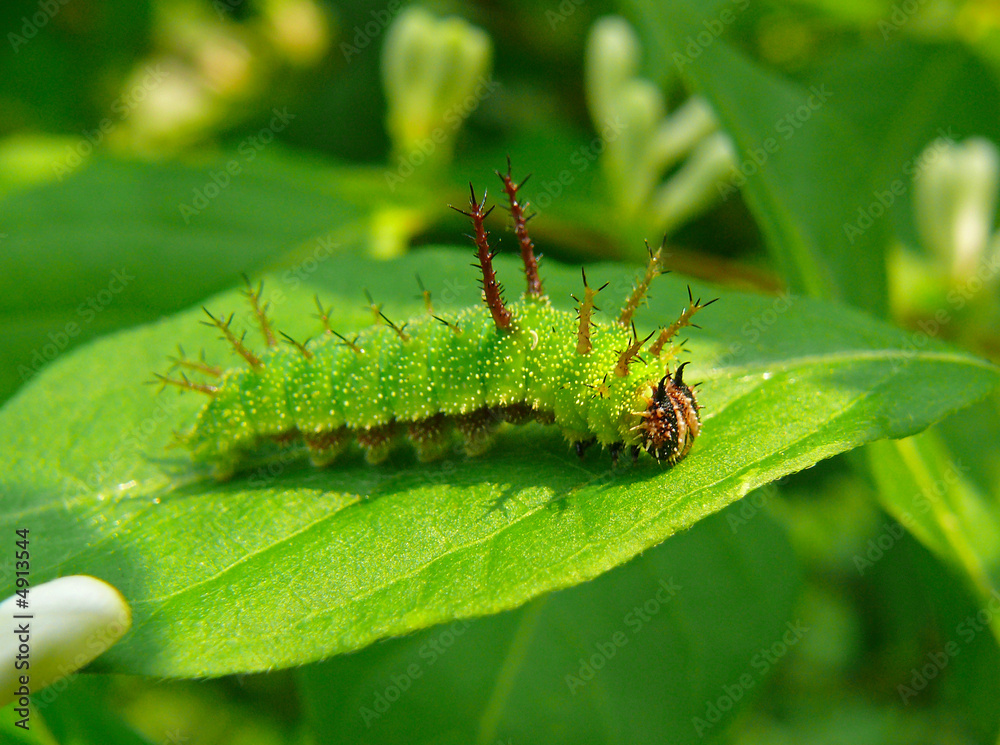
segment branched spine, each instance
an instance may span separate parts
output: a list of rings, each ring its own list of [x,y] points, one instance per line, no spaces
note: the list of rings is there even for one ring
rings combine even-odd
[[[222,377],[223,370],[217,366],[209,365],[205,358],[203,349],[198,361],[187,359],[182,347],[178,344],[178,357],[172,358],[168,358],[172,361],[171,370],[175,369],[179,367],[190,369],[214,377]]]
[[[155,381],[148,381],[152,384],[160,382],[160,392],[168,385],[179,387],[184,390],[194,391],[206,394],[213,397],[219,389],[215,386],[204,384],[192,383],[182,372],[180,380],[168,377],[160,374],[154,373]]]
[[[256,290],[252,285],[247,274],[242,274],[243,278],[247,286],[247,288],[244,293],[248,299],[258,323],[261,332],[268,347],[276,347],[278,343],[274,335],[272,327],[266,313],[268,308],[268,303],[262,303],[261,298],[263,287],[263,282],[259,283]]]
[[[232,315],[225,321],[215,317],[205,308],[202,309],[211,320],[201,322],[205,325],[217,328],[222,332],[223,338],[229,342],[237,353],[242,357],[254,368],[259,368],[263,367],[262,361],[251,351],[247,348],[243,342],[245,335],[237,337],[231,329]]]
[[[415,277],[423,299],[427,313],[433,317],[434,313],[430,291],[425,288],[418,273]]]
[[[578,340],[576,350],[578,354],[583,355],[589,354],[593,348],[590,330],[594,325],[592,319],[593,311],[600,310],[594,303],[595,296],[606,287],[608,283],[595,290],[588,285],[585,273],[585,269],[581,268],[584,287],[584,297],[582,301],[574,296],[570,296],[580,304],[578,311],[578,330],[577,334]]]
[[[376,303],[367,289],[363,291],[368,302],[369,308],[372,312],[375,324],[380,325],[383,318],[381,310],[383,306]]]
[[[402,342],[406,343],[409,339],[409,337],[404,331],[407,324],[403,324],[403,326],[397,327],[384,313],[380,312],[380,316],[386,323],[395,332]]]
[[[491,262],[495,255],[488,244],[488,232],[485,228],[485,220],[493,209],[485,210],[486,191],[482,203],[477,203],[473,187],[470,182],[470,211],[466,212],[457,208],[451,208],[472,219],[474,235],[470,237],[474,240],[477,250],[478,263],[473,265],[478,267],[482,273],[481,284],[484,298],[497,328],[503,330],[509,328],[512,320],[512,314],[504,304],[502,287],[498,281]]]
[[[330,335],[334,333],[331,328],[329,320],[329,315],[332,308],[325,308],[322,304],[317,293],[314,298],[318,311],[318,315],[314,316],[319,319],[323,327],[325,334]]]
[[[666,238],[665,236],[659,248],[654,252],[646,241],[646,246],[649,259],[644,276],[638,281],[633,291],[622,310],[618,323],[627,328],[631,322],[635,312],[645,297],[652,281],[663,272],[662,265],[663,254]]]
[[[628,373],[628,366],[634,358],[642,361],[639,356],[639,352],[644,344],[652,337],[655,332],[651,332],[648,336],[640,340],[637,337],[634,324],[631,325],[633,342],[625,349],[621,352],[615,368],[616,375],[620,377],[625,377]]]
[[[542,284],[539,274],[538,261],[534,253],[534,246],[527,230],[527,222],[533,217],[525,214],[530,203],[521,204],[517,199],[517,193],[530,177],[531,173],[519,183],[515,184],[512,178],[510,156],[507,160],[507,174],[496,172],[503,182],[504,190],[508,197],[515,233],[518,239],[523,263],[527,286],[526,295],[539,297],[543,295]]]
[[[358,335],[355,336],[353,340],[350,340],[334,330],[330,329],[330,333],[340,339],[341,343],[352,351],[357,354],[361,354],[361,348],[357,345]]]
[[[436,315],[432,315],[431,317],[449,328],[457,336],[462,334],[462,330],[458,325],[440,317]]]
[[[693,298],[690,286],[688,286],[689,303],[678,318],[669,326],[662,330],[650,349],[651,354],[655,357],[659,357],[666,343],[670,341],[682,327],[690,326],[700,328],[691,322],[691,318],[699,311],[717,301],[718,297],[703,304],[700,298],[696,300]]]
[[[286,342],[294,347],[307,359],[312,359],[314,355],[312,352],[307,349],[304,343],[300,343],[284,332],[279,332]]]

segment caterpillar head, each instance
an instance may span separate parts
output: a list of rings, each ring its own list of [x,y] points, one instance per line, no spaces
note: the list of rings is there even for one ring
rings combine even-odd
[[[635,429],[641,436],[645,450],[659,461],[664,461],[669,465],[675,464],[685,457],[700,432],[699,406],[692,390],[683,381],[683,369],[689,363],[682,363],[672,376],[668,373],[658,381],[649,381],[648,386],[651,393],[646,399],[645,409],[636,413],[639,419]]]

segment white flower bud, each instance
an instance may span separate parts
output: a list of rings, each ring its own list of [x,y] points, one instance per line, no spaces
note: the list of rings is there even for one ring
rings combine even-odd
[[[914,206],[915,220],[923,244],[935,253],[947,267],[953,281],[960,282],[973,275],[985,257],[997,204],[998,175],[1000,171],[1000,156],[994,144],[982,138],[972,138],[959,145],[939,137],[926,148],[918,161],[923,166],[915,178]]]
[[[119,640],[131,626],[131,611],[121,594],[114,587],[94,577],[79,575],[59,578],[29,589],[25,598],[14,594],[0,605],[0,617],[5,633],[0,636],[0,708],[15,699],[20,707],[28,689],[32,694],[85,666]],[[27,607],[20,607],[22,599]]]
[[[421,160],[444,162],[450,159],[453,141],[464,119],[495,86],[488,79],[491,66],[492,46],[488,34],[457,17],[438,19],[420,8],[412,7],[401,12],[387,32],[382,54],[382,76],[388,106],[387,126],[396,154],[404,158],[413,153],[422,153]]]

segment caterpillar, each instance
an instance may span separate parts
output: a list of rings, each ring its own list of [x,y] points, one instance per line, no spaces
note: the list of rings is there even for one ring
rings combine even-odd
[[[554,308],[544,293],[534,246],[527,229],[529,203],[517,199],[527,179],[514,183],[508,158],[507,173],[496,172],[503,184],[524,268],[526,289],[521,299],[508,303],[492,265],[495,254],[488,241],[486,191],[479,201],[470,182],[469,211],[453,208],[471,220],[484,304],[450,313],[435,314],[429,293],[422,287],[427,313],[397,326],[372,302],[377,324],[349,338],[330,327],[328,311],[316,300],[324,333],[305,344],[274,330],[261,291],[247,282],[246,295],[267,350],[255,353],[232,328],[232,321],[205,311],[208,321],[246,364],[227,370],[181,356],[173,361],[181,376],[156,375],[157,382],[208,395],[192,429],[176,436],[195,462],[211,465],[220,480],[254,465],[264,452],[304,447],[315,467],[327,466],[355,441],[372,465],[384,461],[402,439],[409,442],[421,462],[445,456],[457,430],[470,457],[486,452],[500,422],[557,425],[580,457],[594,443],[608,447],[614,464],[627,446],[635,461],[642,450],[669,467],[686,457],[701,429],[700,408],[692,387],[682,379],[686,362],[669,370],[679,349],[671,341],[695,313],[713,303],[694,299],[688,287],[688,304],[672,324],[639,339],[632,319],[654,278],[662,272],[663,245],[649,252],[649,264],[614,322],[595,317],[597,295],[607,286],[591,288],[582,268],[583,291],[575,313]],[[192,381],[183,370],[191,370],[211,382]]]

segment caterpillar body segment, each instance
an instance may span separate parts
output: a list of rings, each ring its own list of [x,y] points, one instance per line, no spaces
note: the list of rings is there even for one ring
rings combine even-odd
[[[216,328],[245,364],[223,372],[202,362],[183,361],[174,365],[210,378],[210,384],[157,375],[160,382],[209,395],[192,428],[178,437],[196,462],[212,465],[219,479],[252,467],[276,451],[305,450],[316,466],[328,466],[355,442],[372,464],[385,460],[402,443],[408,443],[421,461],[444,457],[459,438],[470,456],[487,452],[499,423],[536,421],[557,426],[580,456],[594,442],[609,448],[614,462],[627,446],[634,458],[643,450],[669,466],[684,459],[701,430],[699,406],[693,391],[683,380],[684,364],[671,371],[675,346],[665,346],[696,312],[711,304],[690,298],[680,318],[659,331],[638,337],[631,319],[652,280],[662,271],[662,249],[650,253],[650,264],[616,320],[605,320],[594,313],[597,290],[589,287],[583,274],[584,294],[575,312],[555,309],[543,293],[523,206],[509,171],[502,178],[525,267],[526,291],[518,301],[506,302],[494,269],[484,221],[489,211],[470,188],[470,216],[483,288],[483,305],[434,315],[429,292],[420,287],[427,311],[403,323],[394,323],[369,296],[375,324],[356,334],[342,335],[330,327],[329,314],[316,298],[323,334],[301,344],[272,327],[260,286],[245,291],[266,346],[262,352],[252,351],[227,319],[208,314],[206,324]]]
[[[184,441],[196,461],[215,464],[222,473],[243,469],[269,443],[304,444],[319,464],[331,462],[352,440],[360,442],[373,463],[385,458],[398,441],[409,440],[421,459],[433,459],[447,452],[453,430],[464,432],[468,447],[481,452],[498,422],[538,419],[558,425],[572,444],[593,441],[606,446],[618,443],[648,448],[649,430],[642,424],[654,420],[659,432],[676,420],[683,442],[697,435],[697,404],[686,385],[676,394],[666,359],[631,365],[626,377],[606,374],[617,366],[621,351],[633,344],[631,331],[594,319],[593,347],[587,355],[576,354],[578,320],[573,313],[554,309],[546,301],[526,298],[509,305],[512,321],[508,330],[498,329],[486,307],[471,308],[442,318],[464,329],[460,336],[428,315],[410,321],[407,342],[387,326],[374,326],[360,333],[354,343],[358,352],[327,336],[307,343],[309,358],[287,345],[262,352],[259,366],[228,370]],[[688,396],[677,417],[663,407],[668,395]],[[660,413],[655,419],[641,416],[655,399]]]

